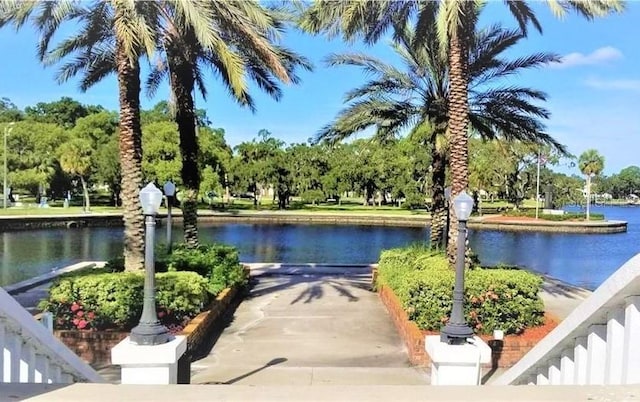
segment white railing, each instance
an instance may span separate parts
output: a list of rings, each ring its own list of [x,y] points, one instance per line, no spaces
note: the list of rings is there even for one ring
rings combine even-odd
[[[495,381],[495,385],[523,384],[536,385],[565,385],[640,384],[640,253],[628,261],[613,274],[548,335],[543,339],[515,365]]]
[[[100,375],[56,338],[13,298],[4,289],[0,288],[0,383],[62,383],[85,382],[105,382]]]

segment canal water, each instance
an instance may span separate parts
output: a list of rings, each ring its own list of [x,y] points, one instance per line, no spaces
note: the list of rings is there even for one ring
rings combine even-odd
[[[640,251],[640,207],[593,207],[593,213],[604,213],[607,219],[624,220],[629,223],[627,233],[615,234],[569,234],[485,231],[470,231],[469,240],[472,248],[479,256],[484,265],[508,264],[516,265],[553,276],[569,283],[593,289],[626,261]],[[380,250],[427,241],[429,228],[370,226],[284,224],[273,225],[205,223],[200,225],[200,237],[202,242],[221,242],[238,247],[243,262],[269,262],[302,263],[306,262],[359,264],[378,262]],[[0,285],[7,285],[84,260],[107,260],[118,255],[122,249],[122,228],[75,228],[1,232],[0,237]],[[157,228],[157,242],[166,242],[164,228]],[[182,233],[177,225],[174,229],[174,239],[181,239]]]

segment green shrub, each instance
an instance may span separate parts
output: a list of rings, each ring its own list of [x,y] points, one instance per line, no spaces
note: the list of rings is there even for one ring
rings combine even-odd
[[[411,210],[425,208],[426,204],[425,198],[424,194],[417,191],[410,191],[405,194],[405,201],[402,205],[403,208]]]
[[[156,272],[179,271],[191,271],[199,274],[207,279],[209,292],[216,295],[224,289],[235,285],[242,286],[246,285],[247,279],[243,268],[239,260],[239,253],[235,247],[220,244],[206,245],[202,244],[195,249],[187,248],[185,244],[176,244],[171,254],[167,254],[165,245],[156,246],[155,253],[156,261],[155,266]],[[117,258],[109,261],[104,268],[108,272],[124,272],[124,258]]]
[[[56,329],[110,329],[129,330],[136,325],[141,315],[143,302],[144,273],[131,273],[127,272],[115,273],[87,270],[76,274],[71,274],[60,277],[50,287],[48,298],[42,301],[39,306],[44,311],[51,311],[55,316],[54,325]],[[207,290],[207,280],[194,272],[172,272],[156,274],[156,300],[158,316],[163,324],[172,329],[179,330],[191,318],[198,314],[209,301],[210,295]]]
[[[465,315],[467,323],[478,333],[490,333],[495,329],[503,329],[507,334],[520,333],[526,328],[541,325],[543,321],[544,309],[543,302],[538,296],[542,281],[540,277],[526,271],[509,269],[485,269],[477,267],[466,271],[465,280]],[[389,250],[382,252],[378,272],[378,285],[388,285],[399,298],[411,321],[415,321],[419,328],[427,330],[440,330],[450,316],[455,273],[448,265],[445,255],[416,246],[406,248]]]
[[[322,190],[314,189],[310,189],[305,191],[300,195],[302,201],[306,203],[311,203],[315,205],[317,203],[324,201],[326,198],[323,191]]]
[[[217,244],[215,245],[201,245],[195,250],[186,248],[186,245],[179,245],[167,259],[167,266],[169,271],[194,271],[205,277],[209,281],[208,288],[209,292],[216,295],[225,288],[235,285],[241,286],[246,284],[247,280],[244,270],[239,261],[239,253],[235,247]]]
[[[572,212],[566,212],[560,215],[552,214],[543,214],[542,211],[539,211],[539,219],[554,221],[582,220],[586,220],[586,213]],[[535,209],[528,209],[524,210],[507,210],[503,212],[504,215],[509,216],[516,216],[535,217]],[[605,218],[603,214],[597,213],[590,213],[590,220],[604,220]]]

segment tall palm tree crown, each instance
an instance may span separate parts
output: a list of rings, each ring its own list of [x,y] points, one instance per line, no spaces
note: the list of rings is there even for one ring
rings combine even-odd
[[[123,209],[125,270],[143,270],[144,252],[144,233],[142,209],[138,201],[138,194],[142,184],[141,159],[141,135],[139,113],[139,103],[140,83],[138,58],[143,51],[152,51],[155,43],[154,37],[142,20],[138,18],[140,9],[146,3],[121,0],[113,0],[94,3],[90,29],[81,27],[79,37],[86,42],[90,39],[99,42],[99,38],[112,37],[114,68],[118,77],[120,112],[119,135],[119,144],[122,175],[122,186],[121,193]],[[3,0],[0,4],[0,26],[12,23],[17,29],[22,27],[29,21],[33,22],[41,37],[37,46],[41,61],[45,61],[51,40],[62,25],[78,19],[82,20],[86,4],[79,1],[65,0],[24,2],[12,0]],[[105,49],[100,47],[91,47],[89,53],[99,59],[105,57]],[[98,70],[97,74],[107,75],[104,70]]]
[[[220,77],[232,96],[241,104],[254,109],[255,105],[248,88],[248,80],[252,80],[263,90],[277,100],[281,97],[280,83],[298,83],[300,78],[294,73],[297,67],[311,69],[309,61],[277,44],[286,16],[283,10],[265,8],[256,2],[244,1],[157,1],[135,2],[123,0],[113,0],[112,5],[107,2],[77,3],[60,11],[64,18],[76,21],[81,27],[78,33],[50,49],[49,42],[59,23],[46,28],[39,46],[40,57],[49,65],[70,58],[59,70],[58,79],[62,82],[81,73],[81,89],[85,90],[112,72],[127,67],[120,56],[122,52],[136,56],[130,58],[130,66],[135,67],[143,50],[152,62],[152,71],[147,81],[148,93],[153,95],[162,79],[168,77],[175,103],[175,120],[179,128],[182,160],[183,195],[184,232],[187,244],[194,246],[198,244],[197,225],[197,204],[200,175],[197,164],[198,157],[193,92],[196,85],[206,97],[203,67],[209,67]],[[139,67],[127,75],[127,82],[137,81],[133,92],[139,93]],[[125,32],[136,33],[133,39],[122,40],[116,34],[121,25],[125,25]],[[129,27],[117,18],[121,11],[128,11],[124,19],[130,22]],[[36,19],[48,22],[49,14],[43,12]],[[118,8],[119,3],[135,3],[134,7]],[[138,143],[126,147],[127,151],[138,149]],[[123,148],[121,140],[121,154],[124,158]],[[135,39],[138,34],[144,41]],[[71,3],[59,1],[60,5]],[[127,116],[127,121],[136,122]]]
[[[591,178],[600,174],[604,168],[604,157],[599,154],[597,150],[593,149],[589,149],[580,155],[578,162],[578,166],[580,170],[586,177],[586,219],[589,220],[590,218],[591,190]]]
[[[333,143],[370,126],[376,127],[376,136],[382,139],[398,135],[404,130],[410,130],[415,137],[420,131],[428,137],[426,142],[432,149],[432,172],[433,194],[431,234],[431,246],[439,245],[442,240],[446,217],[444,197],[446,154],[445,138],[449,98],[449,84],[446,58],[440,50],[435,31],[426,36],[426,43],[417,42],[413,29],[406,27],[397,33],[392,47],[402,61],[404,71],[363,54],[332,55],[328,62],[333,65],[353,65],[362,68],[373,78],[362,86],[347,93],[346,100],[352,102],[334,121],[319,132],[316,139]],[[505,85],[502,80],[523,70],[559,60],[555,55],[541,53],[510,60],[504,59],[501,54],[519,42],[524,37],[519,32],[492,26],[474,33],[469,60],[471,81],[469,98],[471,129],[485,139],[501,138],[507,140],[518,140],[550,145],[563,152],[564,148],[545,132],[541,120],[548,118],[549,112],[531,101],[545,101],[545,94],[529,88]]]
[[[313,33],[325,33],[331,36],[342,35],[347,41],[361,38],[367,43],[376,42],[388,28],[402,27],[406,22],[410,21],[415,24],[416,37],[422,40],[432,25],[436,27],[441,49],[447,56],[450,86],[448,113],[448,132],[450,151],[450,162],[452,177],[452,196],[456,196],[468,187],[468,147],[467,126],[469,122],[468,88],[469,84],[468,56],[471,37],[477,23],[478,14],[474,11],[486,1],[450,0],[410,0],[404,1],[382,0],[348,1],[316,0],[302,17],[300,24],[303,29]],[[588,19],[603,16],[609,13],[622,11],[624,7],[622,0],[547,0],[548,5],[556,17],[563,17],[571,10]],[[516,20],[522,33],[526,34],[530,23],[537,31],[542,31],[541,24],[527,1],[521,0],[504,0],[505,5]],[[455,259],[456,220],[454,212],[449,236],[448,253],[451,260]]]

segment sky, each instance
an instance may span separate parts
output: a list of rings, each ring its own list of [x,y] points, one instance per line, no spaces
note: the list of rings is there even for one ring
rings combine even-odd
[[[526,72],[511,79],[513,84],[523,85],[544,91],[549,95],[545,105],[553,114],[546,124],[548,132],[577,156],[588,149],[597,149],[605,158],[604,174],[611,175],[628,166],[640,164],[640,43],[640,2],[629,1],[625,13],[589,21],[572,14],[561,20],[555,18],[543,3],[532,2],[543,27],[543,35],[531,29],[529,37],[519,43],[508,55],[514,57],[539,52],[554,52],[563,58],[561,63]],[[253,88],[257,109],[255,113],[236,104],[213,74],[208,75],[208,99],[197,98],[196,107],[205,109],[214,127],[223,127],[228,144],[232,146],[256,138],[259,130],[267,129],[276,137],[290,144],[305,142],[323,126],[331,122],[344,107],[343,98],[347,91],[366,82],[367,78],[355,67],[328,67],[324,62],[328,54],[359,51],[365,52],[391,63],[398,61],[384,40],[372,47],[307,35],[291,30],[282,39],[282,44],[308,58],[314,65],[314,72],[300,71],[301,84],[284,86],[282,99],[277,102]],[[20,108],[69,96],[85,104],[99,104],[110,110],[118,109],[117,80],[112,75],[83,94],[79,89],[77,79],[60,85],[55,81],[56,66],[44,68],[37,60],[35,46],[38,35],[29,27],[17,32],[8,26],[0,30],[0,97],[8,97]],[[481,18],[481,25],[500,23],[508,27],[516,27],[503,2],[488,5]],[[159,101],[169,99],[169,88],[166,82],[152,99],[141,93],[142,108],[149,108]],[[568,174],[579,173],[576,167],[560,166],[551,168]]]

